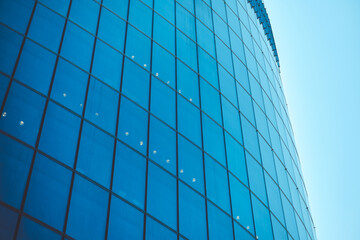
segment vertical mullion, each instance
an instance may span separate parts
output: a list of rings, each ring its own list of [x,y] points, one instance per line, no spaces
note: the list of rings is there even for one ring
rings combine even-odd
[[[102,6],[100,3],[96,31],[94,41],[90,66],[88,80],[87,84],[85,97],[84,102],[84,106],[81,118],[81,120],[79,132],[75,157],[74,162],[73,169],[76,170],[77,163],[81,138],[83,125],[84,125],[84,119],[87,102],[89,87],[90,83],[94,57],[96,47],[98,31],[99,27]],[[72,195],[75,176],[75,171],[73,171],[72,174],[70,187],[69,191],[69,195],[65,217],[65,219],[63,229],[63,233],[66,234],[67,225],[68,219],[71,200]],[[64,240],[64,236],[62,239]]]

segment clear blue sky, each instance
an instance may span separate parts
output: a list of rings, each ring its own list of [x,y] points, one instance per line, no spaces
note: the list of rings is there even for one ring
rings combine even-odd
[[[310,206],[315,223],[318,240],[329,240],[360,239],[359,231],[360,227],[360,0],[316,0],[264,0],[271,22],[279,55],[281,67],[281,74],[295,136],[297,147],[301,160],[303,173],[309,197]]]

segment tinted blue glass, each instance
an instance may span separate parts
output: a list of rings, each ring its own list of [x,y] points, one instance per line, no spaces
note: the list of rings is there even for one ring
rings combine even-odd
[[[159,168],[152,163],[149,163],[148,170],[148,177],[147,200],[147,210],[150,214],[169,226],[174,229],[176,229],[177,223],[177,211],[176,188],[176,179],[172,176]]]
[[[99,28],[98,37],[100,38],[118,50],[122,52],[123,52],[124,48],[125,33],[125,29],[126,23],[121,19],[111,12],[105,8],[104,7],[101,11],[101,19],[99,24]],[[106,1],[104,1],[104,5]],[[123,1],[118,1],[121,2]]]
[[[245,58],[244,49],[243,43],[239,37],[231,30],[229,33],[230,33],[231,44],[233,52],[236,55],[233,55],[233,59],[234,58],[238,57],[237,58],[241,59],[241,61],[245,62]]]
[[[85,116],[87,119],[99,126],[103,129],[112,134],[115,134],[116,120],[118,105],[119,96],[118,93],[102,83],[98,81],[93,78],[91,78],[88,94]]]
[[[65,22],[64,18],[52,11],[47,8],[42,6],[43,5],[38,5],[35,11],[30,28],[28,35],[30,38],[53,51],[57,52],[58,50],[63,30],[64,22]],[[46,32],[46,34],[43,33]]]
[[[223,97],[222,98],[222,106],[223,116],[224,128],[235,138],[241,143],[242,143],[242,130],[240,124],[240,119],[238,110],[228,101]]]
[[[209,239],[211,240],[226,239],[233,239],[233,235],[232,224],[231,218],[219,209],[209,202],[208,203],[208,215],[209,235]]]
[[[201,134],[201,130],[200,113],[199,109],[189,102],[182,97],[178,97],[178,131],[193,142],[199,146],[203,145],[202,144]]]
[[[113,191],[135,205],[143,209],[144,207],[145,181],[146,163],[146,159],[142,156],[119,142],[117,142],[115,163],[114,170],[113,187]]]
[[[112,11],[122,18],[125,19],[126,19],[127,15],[128,3],[130,1],[126,0],[103,0],[103,5],[107,7]],[[104,10],[103,8],[102,11]]]
[[[215,46],[214,35],[212,31],[201,22],[198,20],[196,20],[197,34],[197,41],[200,46],[212,56],[215,57]]]
[[[237,106],[236,87],[234,78],[226,71],[223,67],[219,66],[219,76],[220,88],[222,93],[230,102],[236,106]]]
[[[231,73],[233,72],[232,62],[231,53],[230,49],[220,40],[216,37],[215,38],[217,57],[218,62],[228,71]]]
[[[168,52],[157,44],[153,42],[153,46],[152,67],[152,71],[155,75],[157,77],[167,84],[173,88],[175,87],[175,57]]]
[[[205,81],[202,79],[200,79],[201,99],[201,107],[203,111],[209,115],[209,116],[220,124],[222,123],[221,108],[220,103],[219,92],[209,84]]]
[[[247,170],[246,166],[244,148],[232,137],[227,133],[225,134],[226,148],[226,152],[228,168],[232,173],[246,185],[248,185]]]
[[[148,240],[176,240],[177,238],[177,234],[173,232],[169,229],[149,217],[147,217],[146,224],[146,234],[145,239]]]
[[[152,10],[141,1],[139,0],[132,0],[131,2],[130,0],[129,20],[130,23],[142,32],[149,36],[151,36],[152,24]]]
[[[0,52],[2,53],[2,57],[0,59],[0,71],[1,71],[9,75],[11,75],[17,58],[22,40],[22,37],[18,34],[13,31],[2,25],[0,25]]]
[[[154,24],[153,39],[163,47],[172,53],[176,52],[175,51],[175,30],[174,26],[169,23],[169,22],[159,15],[155,13],[154,18]]]
[[[122,92],[127,96],[146,109],[148,108],[149,97],[149,75],[146,71],[130,60],[126,59],[124,64],[124,68],[122,88]]]
[[[288,238],[288,234],[286,230],[272,214],[271,213],[271,218],[273,230],[274,238],[276,240],[281,240],[279,239],[287,240]]]
[[[242,132],[243,130],[244,145],[247,150],[259,161],[260,161],[260,154],[258,138],[256,129],[251,125],[249,121],[242,116],[241,115]]]
[[[164,124],[155,118],[151,116],[150,122],[149,157],[160,165],[165,168],[169,171],[175,174],[176,168],[176,135],[174,131]]]
[[[6,92],[10,79],[1,74],[0,75],[0,106],[2,105]]]
[[[247,69],[243,63],[235,56],[233,56],[234,70],[236,79],[249,93],[250,91],[250,85],[249,85]]]
[[[180,1],[176,1],[179,3],[190,12],[194,14],[194,1],[192,0],[178,0]]]
[[[269,176],[268,174],[265,174],[265,177],[267,192],[269,203],[270,210],[273,212],[276,217],[280,220],[282,224],[285,224],[285,218],[284,220],[283,210],[281,202],[279,187],[276,184]]]
[[[154,3],[154,10],[164,17],[169,21],[172,23],[174,23],[174,3],[176,3],[172,0],[166,0],[158,1],[160,0],[155,0]]]
[[[23,217],[20,224],[17,238],[15,239],[24,240],[44,240],[51,239],[58,240],[62,239],[60,235],[59,235],[47,228],[36,223],[25,217]]]
[[[153,114],[174,128],[175,128],[176,115],[175,114],[175,95],[176,93],[168,86],[157,79],[153,77],[151,84],[151,101],[150,109]]]
[[[7,137],[0,133],[0,152],[1,156],[0,161],[0,200],[8,204],[17,208],[20,208],[20,206],[25,187],[27,177],[33,153],[33,151],[19,143]]]
[[[110,215],[109,220],[108,239],[129,239],[138,240],[143,239],[143,226],[144,218],[142,213],[129,205],[123,201],[113,196],[112,195],[111,200]]]
[[[58,160],[66,164],[71,167],[73,167],[80,125],[80,118],[77,117],[56,104],[49,102],[42,131],[39,145],[39,149],[43,151]]]
[[[218,89],[219,85],[218,81],[217,68],[217,64],[214,58],[213,58],[208,54],[200,48],[198,48],[199,71],[200,75],[212,85],[216,88]]]
[[[57,67],[53,85],[51,93],[51,98],[55,100],[78,114],[82,114],[85,95],[88,79],[88,75],[83,71],[66,61],[60,58]]]
[[[236,84],[237,86],[237,92],[239,108],[242,114],[254,125],[255,125],[255,121],[253,108],[252,99],[251,97],[246,91],[240,84]]]
[[[213,10],[219,15],[217,17],[219,18],[219,16],[223,19],[226,20],[225,5],[225,4],[223,0],[219,0],[221,1],[212,2],[212,6]]]
[[[108,198],[109,196],[107,192],[95,185],[91,183],[83,178],[76,175],[72,194],[69,213],[66,233],[71,236],[79,240],[84,239],[103,239],[105,235],[105,229],[107,212]]]
[[[228,46],[230,47],[228,28],[226,23],[216,14],[213,14],[214,26],[214,31],[217,36]],[[222,0],[218,1],[218,2],[224,6],[224,2]],[[226,19],[226,15],[225,18],[223,19]]]
[[[195,35],[196,37],[195,26],[195,19],[193,15],[180,5],[178,3],[176,6],[176,24],[178,28],[179,29],[189,37],[194,40],[196,40]]]
[[[13,239],[13,235],[16,227],[17,219],[17,213],[1,205],[0,206],[0,238],[5,240],[10,239],[8,240]]]
[[[282,204],[283,204],[284,214],[286,222],[286,225],[287,229],[291,236],[292,237],[296,239],[299,239],[297,227],[296,222],[294,209],[290,202],[286,198],[283,194],[281,194]]]
[[[228,178],[226,169],[217,163],[211,158],[205,155],[205,168],[207,196],[208,198],[224,210],[230,214],[230,202],[229,193]]]
[[[90,124],[85,122],[83,126],[78,158],[77,165],[77,170],[82,173],[86,175],[95,181],[105,186],[105,187],[109,187],[110,183],[110,177],[113,155],[114,139],[109,136],[100,130]]]
[[[93,64],[93,68],[92,72],[95,77],[97,77],[109,85],[117,90],[121,89],[120,88],[120,83],[123,55],[103,42],[101,41],[97,41]]]
[[[204,183],[203,162],[202,151],[183,137],[179,135],[178,138],[178,160],[179,178],[195,189],[202,193],[204,192]]]
[[[21,0],[2,0],[0,3],[0,22],[1,22],[21,33],[24,34],[34,5],[35,1]]]
[[[271,223],[269,210],[255,197],[252,197],[252,203],[254,214],[254,219],[256,231],[256,237],[257,235],[259,239],[269,239],[269,240],[273,239],[272,228]]]
[[[212,15],[210,7],[209,8],[208,4],[201,0],[194,0],[195,4],[195,13],[198,19],[202,21],[205,25],[211,29],[212,29]]]
[[[61,51],[61,55],[86,71],[89,71],[92,53],[93,49],[94,39],[90,34],[73,24],[70,21],[67,25]]]
[[[73,21],[78,24],[83,28],[92,33],[95,34],[97,25],[97,21],[99,16],[99,12],[100,6],[95,1],[79,0],[73,0],[71,6],[70,14],[69,18]]]
[[[126,98],[122,97],[120,105],[120,111],[117,137],[132,147],[144,154],[146,154],[147,145],[148,113],[132,102]]]
[[[251,206],[250,193],[248,189],[235,178],[231,175],[229,177],[231,193],[232,208],[233,216],[236,220],[238,222],[245,228],[249,231],[253,233],[254,233],[254,229],[252,209]]]
[[[19,139],[31,145],[34,145],[36,140],[40,124],[42,114],[45,102],[45,99],[39,95],[29,90],[18,83],[14,82],[11,87],[2,115],[0,119],[0,129],[5,131]]]
[[[198,75],[184,64],[180,61],[177,61],[177,88],[178,92],[191,102],[192,102],[196,105],[199,105],[199,88]]]
[[[25,44],[20,59],[19,64],[16,71],[15,78],[46,95],[47,95],[51,80],[55,63],[56,56],[33,42],[28,40]]]
[[[70,0],[66,0],[59,2],[61,1],[45,0],[40,0],[41,3],[54,10],[58,13],[64,16],[66,16],[68,11],[68,8]]]
[[[68,199],[70,185],[72,172],[68,170],[56,163],[38,154],[36,157],[28,191],[24,211],[32,216],[61,231],[63,229]]]
[[[219,126],[213,121],[205,115],[203,113],[202,118],[203,135],[204,145],[204,150],[207,152],[223,165],[226,165],[225,158],[224,140],[223,132],[222,128]]]
[[[253,236],[248,233],[245,229],[235,222],[234,224],[235,240],[252,240],[254,239]]]
[[[177,55],[179,58],[181,60],[190,67],[194,70],[197,70],[197,60],[196,55],[197,57],[196,48],[196,44],[189,38],[185,35],[179,31],[177,31],[176,34]]]
[[[206,218],[205,199],[198,194],[182,183],[179,183],[179,225],[180,233],[189,239],[207,239]]]
[[[265,183],[263,169],[259,163],[247,153],[246,154],[247,165],[248,167],[249,181],[251,189],[266,205],[267,203],[267,199]]]

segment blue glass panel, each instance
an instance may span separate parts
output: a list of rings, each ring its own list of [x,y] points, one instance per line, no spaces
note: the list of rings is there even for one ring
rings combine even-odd
[[[228,31],[228,27],[226,23],[216,14],[213,14],[214,26],[214,31],[217,36],[229,47],[230,47],[229,35]],[[224,2],[221,0],[220,1],[216,1],[218,2],[224,6]],[[225,18],[223,19],[226,19],[226,15]]]
[[[93,50],[94,38],[90,34],[78,27],[70,21],[67,25],[61,51],[61,55],[86,71],[89,71],[92,54]]]
[[[246,166],[244,148],[232,137],[227,133],[225,134],[226,148],[226,152],[228,167],[229,171],[230,171],[239,179],[246,185],[248,185],[247,170]]]
[[[219,0],[221,1],[212,1],[212,8],[222,19],[226,20],[225,4],[223,0]],[[214,16],[217,14],[213,14]]]
[[[61,231],[63,228],[67,206],[72,172],[68,170],[56,163],[38,154],[35,160],[35,163],[33,168],[28,191],[26,199],[24,211],[32,216]]]
[[[155,118],[151,116],[150,122],[149,157],[160,165],[165,168],[169,171],[175,174],[176,170],[176,135],[174,131],[164,124]]]
[[[2,55],[0,59],[0,71],[1,71],[9,75],[11,75],[18,55],[22,40],[22,36],[21,36],[13,31],[2,25],[0,25],[0,51]],[[0,7],[1,14],[0,15],[2,14],[2,8]],[[1,5],[3,2],[0,3]]]
[[[172,23],[174,23],[174,5],[175,1],[171,0],[167,0],[157,1],[155,0],[154,3],[154,10],[164,17],[169,21]]]
[[[154,22],[153,39],[160,45],[169,51],[174,54],[175,50],[175,29],[173,25],[172,25],[166,20],[162,17],[155,13],[154,18]],[[162,5],[164,2],[163,0]],[[159,1],[154,1],[157,2]]]
[[[179,96],[178,99],[178,131],[183,135],[199,146],[202,146],[201,131],[200,112],[198,108],[197,108],[192,104],[190,102]]]
[[[197,41],[200,46],[207,52],[212,56],[215,57],[215,44],[214,35],[212,31],[201,22],[198,20],[196,20],[197,36]]]
[[[261,160],[260,155],[259,145],[257,133],[256,129],[251,125],[249,121],[242,116],[241,115],[242,132],[243,130],[244,145],[247,150],[259,161]]]
[[[177,61],[177,89],[180,94],[184,96],[184,97],[198,106],[199,104],[199,86],[198,77],[197,73],[192,70],[180,61]]]
[[[194,0],[195,4],[195,10],[197,18],[202,22],[206,24],[205,25],[211,29],[212,29],[212,15],[210,7],[202,0]]]
[[[128,5],[129,0],[103,0],[103,5],[107,7],[112,11],[122,18],[125,19],[126,19],[127,15]],[[104,10],[103,8],[102,11]]]
[[[92,74],[97,77],[118,91],[120,88],[121,71],[122,67],[123,55],[103,42],[101,41],[97,41],[93,64]]]
[[[272,228],[269,211],[256,197],[252,197],[252,203],[254,214],[254,219],[256,231],[256,236],[260,239],[266,239],[271,240],[273,239]]]
[[[0,205],[0,238],[6,240],[8,240],[13,239],[13,235],[15,231],[18,215],[17,213],[7,208],[2,205]]]
[[[176,1],[179,3],[190,12],[193,14],[194,14],[194,1],[192,0],[178,0],[180,1]]]
[[[46,95],[47,95],[51,80],[55,63],[56,56],[43,48],[36,44],[31,41],[27,40],[25,43],[20,59],[19,64],[16,71],[15,78]]]
[[[213,119],[220,124],[222,124],[221,108],[220,103],[219,92],[209,84],[205,81],[202,79],[200,79],[201,99],[201,106],[202,110],[206,113]]]
[[[7,137],[0,133],[0,152],[1,156],[0,161],[0,200],[8,204],[17,208],[20,208],[22,198],[25,188],[26,181],[33,153],[33,151],[19,143]]]
[[[230,33],[231,44],[232,50],[235,55],[233,55],[233,58],[238,58],[243,62],[245,62],[245,58],[244,47],[243,43],[239,37],[231,30]],[[235,71],[236,73],[236,70]]]
[[[157,77],[167,84],[173,88],[175,87],[175,57],[161,47],[157,44],[153,42],[153,46],[152,67],[152,71],[155,75]]]
[[[198,194],[182,183],[179,183],[179,225],[180,233],[189,239],[195,239],[199,240],[203,239],[207,239],[206,216],[205,199]]]
[[[40,0],[41,3],[45,5],[51,9],[52,9],[58,13],[64,16],[68,15],[67,14],[70,0],[57,1],[49,0]]]
[[[176,39],[177,54],[178,58],[194,70],[197,70],[197,59],[196,44],[189,38],[184,35],[184,34],[177,30],[176,35],[177,41]]]
[[[241,143],[242,143],[242,130],[240,125],[240,121],[239,112],[233,105],[222,96],[222,106],[223,116],[224,128],[236,139]]]
[[[176,240],[177,238],[177,234],[173,232],[169,229],[162,225],[156,221],[149,217],[147,217],[146,224],[146,234],[145,239],[148,240]]]
[[[274,180],[276,183],[277,181],[277,176],[276,171],[273,154],[271,147],[266,143],[264,139],[259,135],[260,150],[261,152],[262,162],[263,166],[265,169]]]
[[[143,107],[143,108],[148,109],[149,101],[149,77],[150,79],[149,73],[130,60],[126,59],[124,64],[124,68],[122,88],[122,92],[127,96]]]
[[[233,55],[233,60],[235,76],[236,80],[245,88],[247,92],[250,92],[250,87],[248,79],[248,72],[246,67],[237,57]]]
[[[206,181],[207,197],[221,208],[230,214],[230,204],[229,191],[228,178],[226,169],[217,163],[211,158],[205,155],[205,169]]]
[[[273,229],[274,239],[277,240],[288,240],[288,233],[287,231],[273,215],[271,213],[271,218]]]
[[[202,193],[204,192],[204,183],[203,162],[202,151],[194,145],[180,135],[178,137],[178,160],[179,178],[195,189]]]
[[[254,229],[252,209],[249,190],[235,178],[231,175],[229,177],[231,192],[231,196],[233,216],[236,220],[238,222],[245,228],[252,233],[254,233]]]
[[[79,152],[77,164],[77,170],[82,173],[86,175],[95,181],[105,186],[105,187],[109,187],[110,183],[110,178],[113,154],[114,139],[109,136],[100,130],[90,124],[85,122],[83,126]]]
[[[35,11],[30,28],[28,35],[31,39],[37,42],[55,52],[59,51],[58,50],[65,20],[64,18],[45,7],[38,5]],[[46,32],[46,34],[43,33]]]
[[[123,52],[124,48],[125,34],[125,30],[126,22],[121,19],[115,15],[105,8],[102,8],[101,13],[101,19],[99,24],[99,28],[98,37],[100,38],[115,48],[122,52]],[[107,1],[104,1],[104,4],[106,4]],[[127,4],[127,1],[126,3],[123,4]],[[118,1],[121,2],[123,1]]]
[[[251,97],[240,84],[237,83],[237,92],[239,108],[242,114],[254,125],[255,125],[255,121],[253,107],[252,99]]]
[[[177,210],[176,179],[172,176],[159,168],[152,163],[149,163],[148,170],[148,177],[147,200],[147,210],[150,214],[174,229],[176,229],[177,223]]]
[[[118,93],[102,83],[98,81],[93,78],[91,78],[88,94],[85,116],[87,119],[99,126],[103,129],[112,134],[115,134],[116,120],[118,105],[119,96]]]
[[[114,168],[113,191],[127,200],[140,208],[144,209],[145,180],[146,162],[144,157],[117,141],[115,164]]]
[[[142,213],[129,205],[123,201],[113,196],[111,198],[111,204],[109,222],[108,239],[127,239],[138,240],[143,239],[143,228],[144,218]]]
[[[219,66],[219,79],[221,92],[233,105],[237,106],[237,102],[236,87],[235,80],[223,67]]]
[[[254,239],[252,235],[245,230],[243,226],[242,228],[238,223],[234,222],[234,228],[235,236],[235,240],[252,240]]]
[[[176,7],[176,24],[178,28],[179,29],[194,41],[196,40],[195,35],[196,37],[195,26],[195,19],[193,15],[182,7],[180,4],[177,4]]]
[[[17,138],[31,145],[35,145],[36,140],[40,124],[42,114],[45,102],[45,99],[39,95],[31,91],[19,84],[15,82],[13,82],[0,120],[0,129],[5,131]]]
[[[7,90],[10,79],[5,76],[1,74],[0,75],[0,107],[2,104],[6,93],[6,89]]]
[[[233,73],[232,58],[230,49],[220,40],[216,37],[215,38],[217,58],[218,62],[228,71],[232,74]]]
[[[149,36],[151,36],[152,24],[152,10],[141,1],[139,0],[131,0],[130,3],[129,18],[129,22],[138,29],[142,32]]]
[[[117,137],[132,147],[146,155],[147,145],[148,113],[132,102],[126,98],[122,97],[120,105],[120,111],[118,129],[118,133]]]
[[[96,30],[99,13],[100,6],[95,1],[81,0],[73,0],[71,6],[70,14],[69,19],[70,19],[88,31],[94,34],[95,34]]]
[[[25,217],[23,217],[20,224],[17,238],[15,239],[24,240],[46,240],[50,239],[54,240],[58,240],[62,239],[62,237],[49,229],[36,223]]]
[[[80,118],[77,117],[56,104],[49,102],[42,131],[39,145],[39,149],[43,151],[58,160],[66,164],[71,167],[73,166],[78,138],[80,123]]]
[[[105,235],[105,231],[107,212],[108,200],[109,194],[99,187],[82,178],[77,175],[75,177],[67,225],[66,233],[74,238],[81,240],[96,239],[103,239]]]
[[[203,113],[202,118],[203,135],[204,145],[204,150],[207,152],[223,165],[226,165],[225,158],[225,156],[223,129],[219,126],[213,121],[205,115]]]
[[[252,157],[247,152],[246,155],[248,169],[249,181],[251,190],[266,204],[267,204],[267,199],[265,183],[263,169],[259,163]]]
[[[206,80],[213,86],[218,89],[219,85],[218,80],[217,65],[216,60],[200,48],[198,48],[199,71],[200,75]]]
[[[233,235],[232,224],[231,218],[208,201],[208,213],[209,235],[209,240],[228,239],[233,239]]]
[[[282,224],[285,224],[285,220],[284,218],[282,205],[281,203],[280,190],[279,188],[274,181],[270,178],[268,174],[265,174],[265,177],[267,192],[269,203],[269,205],[270,209],[275,216],[280,220]]]
[[[23,34],[24,34],[28,24],[35,1],[21,0],[2,0],[0,3],[0,22],[1,22],[9,26],[15,30]]]
[[[150,111],[156,116],[174,128],[175,128],[176,117],[175,112],[175,91],[174,91],[168,86],[157,79],[153,77],[151,84],[151,101]]]
[[[51,93],[51,98],[55,100],[71,110],[81,115],[83,110],[83,107],[88,80],[88,75],[83,71],[66,61],[60,58],[57,67],[53,85]]]

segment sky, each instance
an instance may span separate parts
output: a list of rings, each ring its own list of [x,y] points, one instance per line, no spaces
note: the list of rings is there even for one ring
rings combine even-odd
[[[279,56],[281,68],[281,75],[297,146],[316,230],[318,240],[360,239],[359,233],[360,225],[360,25],[360,0],[354,0],[286,0],[264,0],[272,27]]]

